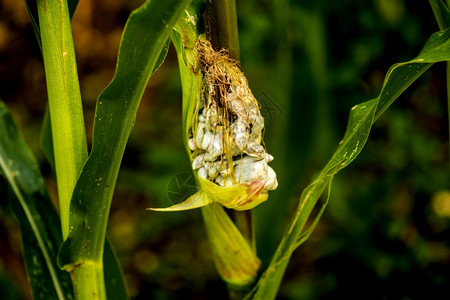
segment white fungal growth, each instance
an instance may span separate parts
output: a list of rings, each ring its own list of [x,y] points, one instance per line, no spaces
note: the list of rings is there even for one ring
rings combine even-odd
[[[193,140],[192,138],[188,140],[188,145],[191,151],[194,151],[195,149],[196,148],[194,138]]]
[[[238,67],[237,62],[229,58],[224,50],[218,52],[213,50],[209,42],[203,40],[199,40],[196,47],[196,51],[203,77],[203,89],[201,98],[196,111],[188,145],[192,155],[192,168],[198,172],[198,176],[209,180],[224,187],[242,183],[264,182],[263,192],[276,189],[278,185],[275,172],[267,164],[274,159],[262,145],[262,131],[264,127],[264,120],[260,113],[259,105],[250,90],[246,79]]]

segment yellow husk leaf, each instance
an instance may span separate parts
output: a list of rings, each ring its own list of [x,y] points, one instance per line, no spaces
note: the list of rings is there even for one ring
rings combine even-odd
[[[222,279],[230,284],[240,286],[247,286],[251,284],[256,277],[260,265],[260,261],[248,243],[228,216],[221,205],[213,204],[201,208],[206,226],[209,239],[212,245],[216,267]]]
[[[262,189],[265,183],[264,181],[257,181],[250,183],[239,184],[228,187],[221,187],[205,179],[199,177],[198,179],[200,187],[200,191],[190,197],[181,203],[165,208],[149,208],[150,210],[157,211],[180,211],[193,209],[205,206],[214,202],[217,202],[228,208],[238,210],[248,210],[253,208],[263,202],[267,200],[268,196],[267,192],[262,192]]]

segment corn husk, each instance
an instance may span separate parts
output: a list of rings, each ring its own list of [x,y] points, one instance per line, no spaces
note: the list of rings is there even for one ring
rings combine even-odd
[[[249,210],[268,199],[268,190],[274,189],[278,186],[275,173],[267,164],[274,158],[269,155],[261,144],[264,125],[264,120],[259,111],[259,105],[250,90],[246,79],[241,71],[237,62],[229,57],[225,50],[215,51],[209,42],[203,38],[199,37],[194,47],[193,55],[197,64],[191,67],[188,71],[196,71],[196,80],[190,81],[192,91],[192,85],[197,83],[195,90],[198,95],[187,95],[190,101],[183,106],[188,109],[184,113],[185,119],[186,145],[200,191],[183,202],[170,207],[153,209],[159,211],[177,211],[197,208],[216,202],[228,208],[238,210]]]
[[[221,205],[215,204],[206,205],[202,210],[203,216],[206,226],[208,237],[212,245],[215,265],[222,279],[228,283],[237,286],[248,286],[253,282],[257,275],[258,270],[260,266],[260,261],[253,250],[228,216]]]
[[[197,208],[201,207],[206,229],[212,248],[214,261],[221,278],[229,284],[243,288],[250,286],[255,280],[260,266],[260,262],[253,247],[241,233],[225,211],[224,207],[239,210],[251,209],[266,200],[268,196],[265,186],[269,181],[265,178],[244,182],[249,164],[233,162],[233,152],[243,156],[248,156],[248,152],[258,152],[251,150],[259,148],[253,144],[261,144],[261,133],[256,133],[250,137],[253,146],[247,147],[245,142],[248,138],[241,140],[240,148],[233,147],[234,139],[229,130],[231,124],[222,123],[221,127],[217,126],[208,132],[221,136],[222,147],[217,147],[220,158],[208,162],[208,166],[215,166],[217,172],[207,172],[205,177],[206,162],[200,159],[198,155],[205,155],[210,144],[205,142],[205,147],[199,147],[203,140],[195,141],[196,133],[201,126],[206,126],[205,120],[201,120],[201,111],[213,95],[211,87],[214,87],[214,82],[206,75],[213,61],[220,63],[217,68],[225,73],[231,70],[233,74],[241,74],[241,78],[232,81],[244,83],[246,89],[236,88],[241,94],[251,95],[246,79],[240,71],[236,62],[229,59],[224,50],[218,53],[213,51],[209,42],[198,36],[189,22],[178,22],[172,37],[178,56],[183,89],[183,111],[184,141],[188,155],[193,166],[193,170],[199,191],[183,202],[167,208],[151,209],[159,211],[177,211]],[[255,98],[247,97],[241,102],[254,108],[259,108]],[[255,157],[255,161],[268,158],[264,151],[259,155],[265,157]],[[216,180],[211,180],[211,175],[217,177],[222,176],[222,185]],[[276,178],[271,183],[272,187],[276,185]],[[215,114],[223,119],[224,115]],[[258,163],[264,166],[264,161]]]

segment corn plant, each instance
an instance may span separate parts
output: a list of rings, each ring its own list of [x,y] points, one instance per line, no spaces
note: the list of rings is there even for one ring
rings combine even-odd
[[[199,191],[183,202],[167,208],[151,208],[150,214],[201,208],[207,234],[218,273],[226,283],[232,299],[275,299],[291,256],[295,250],[309,238],[327,206],[334,176],[357,157],[367,141],[372,125],[406,89],[435,63],[448,61],[450,57],[450,12],[442,1],[429,0],[441,31],[432,34],[416,58],[394,65],[388,70],[378,97],[361,103],[351,108],[346,132],[330,159],[305,188],[299,198],[298,206],[269,265],[263,271],[256,250],[251,218],[252,209],[269,200],[269,191],[277,188],[276,174],[268,164],[272,159],[263,143],[262,134],[264,123],[258,104],[239,65],[239,48],[235,1],[187,0],[147,1],[130,14],[122,36],[114,78],[97,98],[93,133],[92,150],[88,153],[83,111],[70,22],[78,1],[37,0],[26,2],[43,58],[47,83],[49,112],[44,121],[43,148],[55,169],[58,187],[58,214],[49,196],[37,163],[24,141],[5,105],[0,101],[0,173],[9,184],[14,194],[8,199],[20,225],[25,263],[34,297],[40,299],[128,299],[127,292],[118,261],[106,236],[109,211],[121,162],[144,90],[151,76],[165,60],[169,44],[173,44],[177,55],[183,95],[182,106],[183,140]],[[319,212],[313,215],[315,206]]]

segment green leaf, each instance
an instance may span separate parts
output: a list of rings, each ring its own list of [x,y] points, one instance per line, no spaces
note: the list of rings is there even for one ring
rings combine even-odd
[[[45,113],[41,128],[40,139],[40,141],[41,147],[47,160],[52,167],[55,168],[55,160],[53,146],[53,142],[51,125],[50,114],[49,108],[47,106]]]
[[[194,111],[201,93],[201,85],[202,78],[198,72],[193,72],[197,67],[197,63],[194,56],[194,48],[198,35],[196,25],[199,21],[197,19],[202,2],[203,1],[194,1],[186,10],[184,15],[176,24],[171,36],[171,39],[177,53],[183,96],[182,106],[183,138],[185,148],[190,156],[190,152],[187,143],[189,131],[191,124]]]
[[[295,249],[311,234],[311,230],[304,227],[312,211],[326,187],[330,185],[332,178],[342,169],[350,164],[360,153],[368,138],[372,125],[376,120],[410,85],[434,63],[450,60],[450,29],[434,33],[427,42],[419,55],[414,59],[404,63],[399,63],[392,66],[387,73],[382,89],[378,97],[355,106],[351,110],[346,131],[343,139],[329,161],[320,173],[302,193],[297,210],[269,266],[260,279],[254,290],[246,297],[253,299],[275,299],[279,287],[290,257]],[[318,221],[317,217],[314,222]]]
[[[38,43],[43,55],[45,67],[50,109],[54,115],[52,126],[50,116],[47,110],[42,129],[41,140],[45,154],[51,163],[56,169],[63,236],[68,235],[68,214],[70,199],[75,183],[82,166],[87,158],[87,148],[77,71],[70,23],[70,19],[73,15],[79,0],[49,1],[45,0],[35,1],[25,0],[28,11]],[[51,126],[59,129],[54,131],[52,136]],[[55,141],[55,149],[49,145]]]
[[[157,65],[160,54],[166,44],[170,33],[175,22],[190,1],[171,0],[162,2],[148,1],[131,14],[126,25],[120,46],[116,73],[112,81],[98,98],[95,115],[92,151],[83,169],[75,188],[71,203],[70,232],[59,253],[59,264],[66,269],[76,272],[86,266],[96,265],[100,266],[110,205],[120,165],[127,141],[134,124],[137,109],[146,85],[153,71]]]
[[[107,239],[106,239],[103,258],[105,288],[107,297],[108,300],[125,300],[129,299],[127,288],[125,285],[124,276],[119,264],[118,259],[115,253],[113,248],[111,246],[111,242]]]
[[[312,223],[309,228],[302,233],[299,237],[297,243],[294,247],[296,248],[298,247],[306,241],[311,235],[318,223],[318,222],[323,214],[328,204],[331,192],[332,182],[332,177],[328,185],[328,194],[326,199],[317,215]]]
[[[59,207],[63,238],[67,237],[69,229],[68,225],[70,201],[76,181],[87,158],[87,144],[79,83],[68,7],[67,0],[58,1],[38,0],[37,6],[42,47],[50,112],[54,153],[58,192]]]
[[[34,30],[40,49],[42,49],[40,30],[39,26],[39,22],[37,6],[37,1],[24,0],[31,20],[31,22]],[[80,0],[68,0],[68,7],[70,18],[72,18],[73,14],[74,14],[79,1]]]
[[[154,74],[160,67],[163,63],[164,62],[168,52],[170,44],[170,40],[168,38],[164,46],[163,47],[162,51],[161,51],[153,69],[150,76]]]
[[[12,209],[19,223],[23,250],[23,256],[30,284],[34,299],[73,299],[71,279],[68,273],[57,268],[56,259],[58,246],[62,240],[59,235],[58,241],[50,242],[51,248],[51,252],[52,266],[58,274],[58,285],[56,285],[47,265],[47,263],[42,251],[39,241],[36,237],[24,211],[19,202],[17,199],[10,199]],[[53,227],[47,230],[59,231],[59,218],[50,200],[46,196],[41,199],[35,198],[35,202],[39,203],[40,209],[39,213],[32,216],[36,219],[45,217],[47,226],[54,224]],[[62,288],[62,292],[54,287]]]
[[[11,198],[10,203],[20,224],[25,263],[35,299],[73,299],[72,286],[69,274],[60,270],[56,263],[57,252],[62,240],[59,217],[46,191],[44,181],[39,171],[37,163],[29,150],[4,104],[0,100],[0,158],[0,167],[16,196]]]
[[[450,23],[450,12],[448,8],[443,2],[442,0],[429,0],[431,6],[437,21],[440,29],[444,30],[449,27]]]
[[[46,157],[49,163],[54,167],[54,155],[52,134],[49,108],[47,107],[42,126],[41,131],[41,146]],[[41,50],[42,50],[41,38],[39,25],[37,5],[37,1],[33,1],[25,0],[25,2],[38,43]],[[79,0],[68,0],[68,9],[70,18],[72,18],[78,4]]]
[[[107,299],[114,300],[128,299],[127,290],[119,261],[116,256],[109,240],[106,240],[103,258],[104,271]],[[48,161],[54,168],[54,157],[50,121],[50,116],[47,109],[44,119],[41,131],[41,146]],[[168,50],[163,50],[161,57],[164,53],[164,58],[160,57],[163,61]]]

